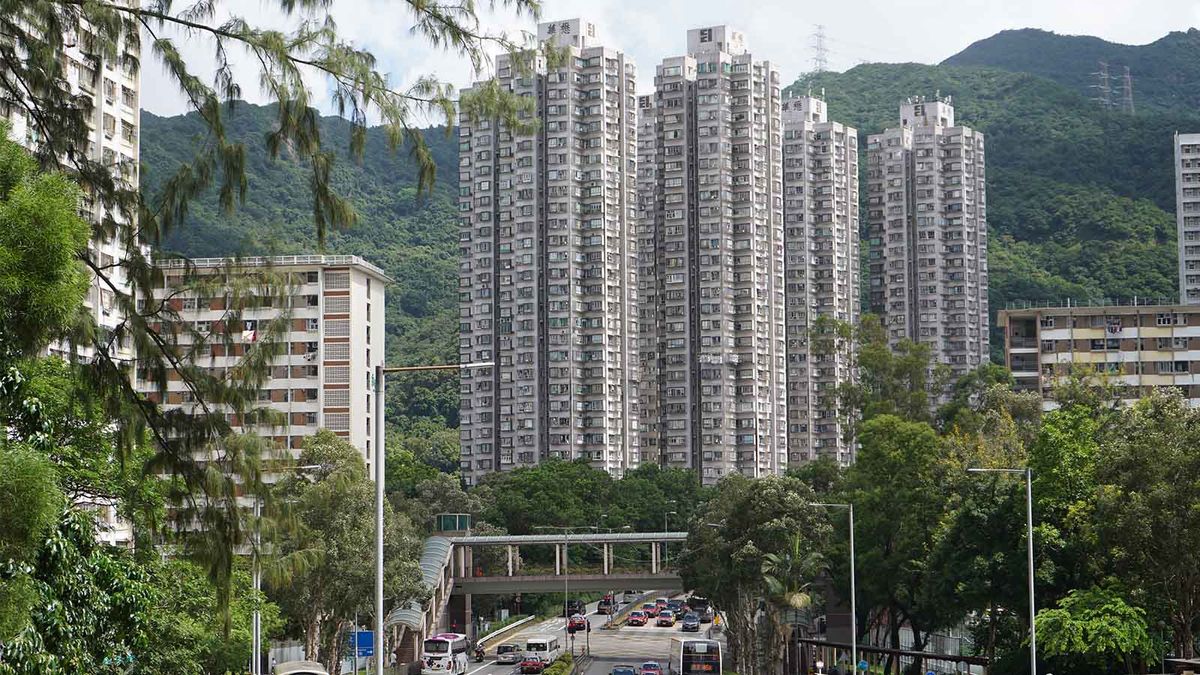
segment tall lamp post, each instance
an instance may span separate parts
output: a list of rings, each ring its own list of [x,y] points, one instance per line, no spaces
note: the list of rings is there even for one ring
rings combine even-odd
[[[1035,599],[1035,582],[1032,501],[1032,470],[1028,468],[1021,469],[1011,468],[968,468],[967,472],[979,474],[987,473],[1024,474],[1026,486],[1026,508],[1028,583],[1028,588],[1030,644],[1030,675],[1037,675],[1036,654]]]
[[[851,668],[856,670],[858,661],[856,596],[855,537],[854,514],[854,508],[852,503],[814,503],[811,505],[829,508],[843,508],[848,510],[849,526],[850,570],[851,637]]]
[[[590,529],[588,528],[576,528],[568,526],[534,526],[538,530],[554,530],[563,532],[563,549],[562,568],[564,579],[564,590],[563,613],[566,620],[564,623],[564,639],[569,638],[570,634],[569,630],[570,618],[566,613],[569,597],[569,556],[568,552],[569,540],[573,529]],[[573,641],[572,644],[572,656],[574,656]]]
[[[376,366],[373,390],[375,398],[374,412],[375,418],[375,566],[375,617],[374,646],[377,675],[383,675],[384,669],[384,580],[384,489],[385,467],[384,381],[387,374],[394,373],[458,370],[493,366],[495,362],[431,365],[399,367]]]
[[[664,562],[663,567],[665,570],[668,562],[669,564],[669,551],[668,544],[665,540],[662,545],[663,551]],[[664,526],[663,533],[668,532],[668,520],[670,515],[678,515],[676,511],[669,511],[664,514]]]

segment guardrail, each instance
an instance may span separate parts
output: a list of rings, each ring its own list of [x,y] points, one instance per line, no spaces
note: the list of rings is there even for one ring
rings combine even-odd
[[[571,668],[568,675],[576,675],[580,673],[586,673],[592,662],[592,656],[589,654],[585,654],[577,657],[573,660]]]
[[[539,617],[535,615],[530,615],[524,618],[507,625],[499,629],[477,639],[477,643],[486,649],[489,642],[500,639],[538,619]]]

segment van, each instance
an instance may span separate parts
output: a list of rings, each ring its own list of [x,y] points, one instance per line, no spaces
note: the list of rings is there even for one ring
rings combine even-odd
[[[533,635],[526,638],[525,645],[525,653],[536,655],[549,662],[553,662],[561,656],[562,652],[558,636],[544,635]]]

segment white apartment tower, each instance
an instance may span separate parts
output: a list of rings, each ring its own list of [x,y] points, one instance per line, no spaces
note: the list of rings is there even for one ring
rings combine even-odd
[[[1179,268],[1180,302],[1184,304],[1200,304],[1200,133],[1188,134],[1175,133],[1174,141],[1176,192],[1177,239],[1179,250]]]
[[[837,340],[831,323],[857,324],[860,315],[859,262],[859,194],[857,129],[829,120],[824,100],[811,96],[800,96],[783,101],[783,172],[785,247],[787,359],[788,460],[791,465],[827,456],[845,466],[853,461],[853,443],[847,439],[847,420],[839,414],[838,387],[855,377],[854,342]],[[829,321],[823,325],[817,320],[820,316]]]
[[[208,258],[162,263],[163,287],[154,289],[155,298],[162,298],[197,334],[212,336],[201,343],[193,340],[191,332],[153,326],[177,337],[186,361],[219,376],[236,367],[257,346],[270,340],[279,352],[269,357],[269,378],[258,390],[259,407],[279,413],[278,425],[248,425],[232,411],[226,413],[235,432],[252,432],[273,439],[278,447],[298,456],[305,438],[324,428],[347,440],[362,453],[372,477],[375,458],[374,394],[372,385],[376,366],[384,364],[384,287],[389,281],[379,268],[354,255],[301,255],[238,259]],[[140,371],[136,374],[135,387],[164,410],[190,410],[198,404],[185,382],[170,378],[164,393]],[[236,286],[243,289],[261,273],[269,273],[273,281],[261,288],[272,298],[260,306],[232,308],[228,289]]]
[[[564,60],[552,68],[540,59],[530,72],[521,72],[506,54],[497,58],[497,75],[502,85],[535,101],[540,126],[535,133],[516,133],[494,120],[460,120],[460,358],[463,363],[495,363],[461,371],[461,426],[462,478],[471,485],[490,472],[534,465],[548,458],[584,459],[618,477],[638,463],[636,302],[635,67],[622,52],[599,43],[592,23],[576,19],[538,24],[539,39],[566,51]]]
[[[956,125],[950,99],[926,100],[922,97],[908,100],[900,108],[901,124],[868,137],[867,201],[869,234],[869,303],[872,311],[880,315],[892,345],[906,338],[930,346],[934,363],[946,363],[957,377],[989,359],[987,236],[984,135],[964,126]]]
[[[723,25],[689,30],[687,55],[667,58],[656,69],[655,94],[639,99],[639,315],[643,461],[694,469],[708,485],[731,473],[759,476],[783,472],[787,464],[782,136],[779,73],[770,62],[755,58],[746,48],[742,34]]]
[[[63,64],[71,94],[91,98],[92,110],[88,120],[89,138],[86,147],[87,158],[112,168],[114,179],[126,188],[136,188],[139,184],[140,71],[123,58],[111,59],[87,47],[94,43],[92,28],[84,21],[80,30],[64,36]],[[123,267],[113,264],[127,257],[119,237],[93,239],[90,245],[92,258],[103,268],[116,290],[95,279],[84,301],[86,310],[92,315],[101,331],[111,331],[125,320],[115,301],[117,291],[128,295],[130,291]],[[23,106],[14,101],[0,102],[0,114],[10,122],[12,139],[33,150],[42,142],[42,132]],[[110,213],[98,201],[80,204],[80,216],[90,222],[99,222]],[[126,340],[116,346],[114,356],[122,360],[133,360],[132,345]],[[53,342],[48,353],[68,357],[71,349],[65,342]],[[141,62],[136,43],[126,40],[123,45],[134,63]],[[91,348],[80,344],[78,356],[87,360],[92,357]],[[125,220],[121,212],[114,211],[110,214],[118,224]]]

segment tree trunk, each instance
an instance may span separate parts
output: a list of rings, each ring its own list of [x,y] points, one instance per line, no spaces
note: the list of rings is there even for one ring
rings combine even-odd
[[[894,608],[889,608],[888,613],[889,619],[889,623],[888,627],[890,635],[891,649],[900,649],[900,628],[897,613]],[[900,675],[901,670],[899,658],[894,655],[889,654],[886,663],[885,672],[892,672],[893,663],[895,666],[895,671],[896,675]]]
[[[316,616],[310,616],[304,623],[304,651],[306,660],[317,661],[319,656],[318,649],[320,619]]]
[[[998,628],[997,623],[997,608],[994,602],[990,604],[989,613],[989,619],[988,638],[986,650],[986,655],[988,659],[989,668],[995,657],[995,646]]]
[[[1177,617],[1172,620],[1174,628],[1176,647],[1176,651],[1180,658],[1187,659],[1194,658],[1194,644],[1195,640],[1190,621],[1188,618],[1181,618]]]

